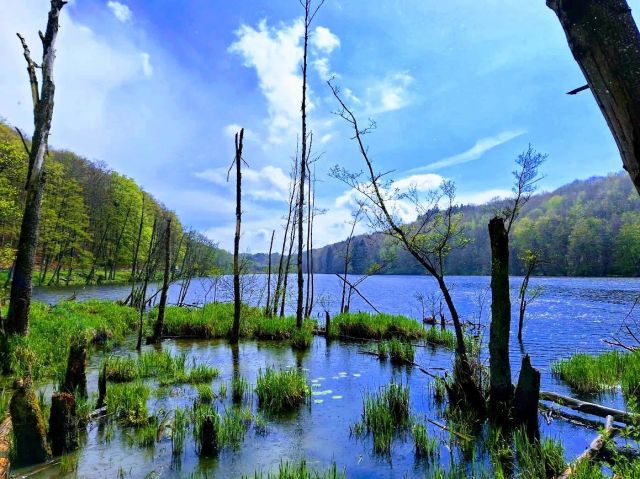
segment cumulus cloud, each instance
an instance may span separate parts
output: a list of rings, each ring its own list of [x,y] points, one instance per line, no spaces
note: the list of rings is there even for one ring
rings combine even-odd
[[[371,113],[382,113],[397,110],[405,107],[409,105],[411,100],[410,87],[414,83],[414,78],[407,72],[397,72],[388,75],[366,90],[367,106],[367,110]]]
[[[439,187],[445,179],[441,176],[436,174],[417,174],[399,179],[393,182],[393,186],[401,191],[405,191],[414,188],[419,192],[423,192],[433,190]]]
[[[281,168],[270,165],[268,165],[259,170],[248,168],[244,168],[242,172],[244,185],[247,186],[243,190],[247,196],[255,200],[260,200],[284,202],[289,202],[289,194],[290,178]],[[228,170],[222,167],[221,168],[209,169],[196,173],[195,176],[199,178],[213,183],[220,186],[229,187],[230,185],[227,180]]]
[[[131,9],[126,5],[117,1],[111,0],[107,2],[107,6],[112,12],[118,21],[125,23],[131,20],[132,16]]]
[[[460,153],[443,159],[425,166],[414,169],[413,171],[430,170],[439,169],[465,163],[479,159],[487,152],[501,145],[526,133],[524,130],[508,130],[491,137],[480,138],[472,147]]]
[[[304,27],[302,20],[297,19],[292,24],[274,28],[268,26],[266,20],[262,20],[256,28],[244,24],[235,32],[237,39],[229,48],[230,52],[241,55],[245,66],[255,69],[260,87],[268,103],[269,123],[269,140],[273,143],[282,143],[285,138],[295,135],[299,114],[302,83],[299,67],[303,54],[301,43]],[[309,109],[314,105],[309,104]]]
[[[311,45],[318,51],[328,54],[340,46],[340,39],[329,29],[322,26],[318,26],[311,35],[310,40]]]

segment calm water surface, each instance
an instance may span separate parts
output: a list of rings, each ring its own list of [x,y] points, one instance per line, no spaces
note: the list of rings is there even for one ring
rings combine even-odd
[[[395,368],[361,352],[361,345],[336,341],[330,343],[316,337],[310,351],[303,354],[295,353],[287,345],[259,342],[241,342],[236,363],[228,344],[218,341],[164,341],[162,348],[188,353],[189,360],[213,365],[221,370],[221,377],[213,381],[214,390],[223,381],[229,382],[235,367],[254,385],[259,369],[269,366],[305,368],[316,392],[309,404],[292,417],[269,418],[269,432],[263,437],[250,428],[239,450],[223,450],[217,460],[199,460],[190,438],[179,463],[172,459],[170,440],[165,439],[150,450],[128,445],[128,430],[116,430],[113,439],[106,445],[104,425],[94,424],[88,428],[85,447],[79,453],[78,471],[64,475],[55,466],[44,471],[35,477],[117,477],[120,472],[126,477],[188,477],[192,473],[205,473],[212,477],[239,477],[260,468],[267,471],[277,466],[281,460],[307,459],[314,465],[325,467],[333,460],[353,478],[428,477],[429,464],[415,460],[410,435],[394,440],[391,459],[373,455],[371,439],[357,439],[350,436],[349,427],[361,417],[363,391],[376,389],[394,379],[410,385],[412,413],[418,417],[427,417],[444,422],[440,408],[432,402],[428,388],[429,377],[415,369]],[[532,357],[533,363],[542,370],[542,388],[572,394],[567,387],[550,374],[550,364],[555,359],[568,356],[577,351],[599,352],[609,348],[601,341],[618,334],[624,319],[632,325],[638,318],[631,309],[640,286],[639,279],[534,278],[531,285],[543,287],[543,294],[530,305],[523,347]],[[381,311],[411,315],[417,318],[423,314],[414,294],[435,292],[436,286],[430,278],[422,276],[379,276],[367,279],[359,289]],[[479,293],[489,287],[489,277],[450,277],[449,282],[462,318],[476,321],[480,310]],[[549,424],[541,420],[542,435],[562,438],[568,458],[578,455],[592,439],[593,431],[556,420]],[[174,388],[166,398],[150,397],[149,408],[154,411],[190,406],[196,392],[188,386]],[[214,293],[210,279],[194,280],[187,303],[228,299],[227,287],[221,283]],[[338,306],[340,283],[334,275],[315,275],[316,295],[334,311]],[[450,367],[451,352],[428,348],[417,348],[415,361],[426,367]],[[77,298],[123,299],[130,287],[104,286],[77,289]],[[459,461],[459,452],[451,453],[446,446],[449,434],[429,424],[429,434],[442,440],[440,463],[448,463],[451,455]],[[73,293],[72,289],[36,290],[36,298],[53,304]],[[92,389],[97,389],[97,367],[101,357],[95,356],[91,362],[89,382]],[[617,406],[625,406],[615,392],[596,398],[599,402]],[[515,323],[512,347],[512,366],[516,375],[521,349],[515,339]],[[364,301],[354,296],[351,310],[371,310]],[[488,295],[482,309],[482,322],[486,324],[490,301]],[[512,278],[514,310],[520,278]],[[249,300],[255,304],[260,300],[260,288],[256,286]],[[177,296],[178,286],[171,289],[170,300]],[[225,402],[219,406],[221,410],[231,405]]]

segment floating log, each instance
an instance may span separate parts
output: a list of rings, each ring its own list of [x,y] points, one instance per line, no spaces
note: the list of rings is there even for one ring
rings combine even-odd
[[[12,432],[12,426],[11,417],[8,415],[0,425],[0,479],[9,479],[10,463],[10,448]]]
[[[603,448],[607,440],[613,434],[613,416],[609,414],[606,418],[605,427],[602,433],[595,437],[587,449],[579,456],[565,470],[563,474],[558,477],[558,479],[566,479],[570,478],[576,469],[577,465],[585,461],[589,461],[596,457]]]
[[[569,422],[580,426],[597,430],[601,429],[605,427],[605,422],[584,417],[577,414],[573,414],[555,407],[548,406],[544,404],[539,404],[539,410],[543,412],[543,416],[548,424],[552,418],[556,417]]]
[[[541,391],[540,395],[540,399],[550,401],[584,413],[606,418],[608,416],[612,416],[614,420],[627,424],[631,424],[634,420],[638,419],[638,415],[624,411],[580,400],[548,391]]]

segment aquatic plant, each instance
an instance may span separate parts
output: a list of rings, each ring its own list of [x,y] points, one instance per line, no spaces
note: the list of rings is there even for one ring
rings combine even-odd
[[[194,408],[194,435],[196,442],[198,453],[205,456],[210,456],[216,453],[221,449],[223,440],[222,437],[222,421],[217,409],[209,405],[199,405]]]
[[[307,382],[307,378],[305,373],[296,369],[284,370],[276,370],[268,367],[265,371],[260,371],[258,376],[255,390],[258,396],[259,406],[270,412],[276,413],[290,410],[305,402],[311,393],[311,389]]]
[[[362,339],[388,339],[395,338],[407,340],[419,339],[425,337],[425,331],[421,324],[415,320],[405,316],[381,313],[377,314],[359,312],[357,313],[344,313],[336,315],[332,320],[331,335],[334,337],[345,336]]]
[[[414,444],[414,448],[416,457],[421,458],[435,459],[438,452],[438,442],[433,438],[428,437],[426,425],[420,424],[414,424],[412,428],[412,435]]]
[[[106,368],[106,380],[112,382],[126,382],[133,381],[138,375],[138,362],[134,359],[128,356],[111,356],[105,360],[104,365]]]
[[[551,438],[545,438],[541,440],[534,438],[530,438],[524,429],[517,429],[514,433],[514,443],[519,472],[518,478],[527,479],[537,479],[543,477],[556,477],[563,472],[565,468],[564,451],[561,443]]]
[[[290,341],[293,348],[300,350],[308,349],[311,345],[313,341],[313,335],[312,330],[308,327],[304,327],[299,329],[297,328],[292,332]]]
[[[109,414],[113,414],[116,418],[122,421],[127,425],[142,425],[146,423],[148,416],[146,403],[149,396],[149,387],[140,381],[136,381],[130,383],[112,384],[107,390],[106,400],[107,410]]]
[[[386,341],[379,341],[377,344],[377,354],[379,358],[379,359],[384,361],[388,358],[389,354],[389,349]]]
[[[211,381],[219,375],[219,370],[213,367],[201,364],[193,367],[189,370],[185,378],[184,382],[191,384],[200,384],[207,383]],[[179,377],[176,382],[183,382]]]
[[[408,426],[410,422],[409,393],[409,387],[392,382],[375,393],[366,392],[363,401],[363,410],[361,416],[361,420],[352,427],[352,432],[357,436],[372,435],[374,451],[380,454],[389,454],[391,450],[391,444],[395,433]]]
[[[136,428],[135,433],[135,441],[138,446],[145,448],[154,446],[157,440],[158,436],[158,432],[160,425],[160,421],[156,415],[150,417],[146,423],[140,427]]]
[[[247,430],[252,421],[253,417],[249,409],[239,408],[233,408],[227,411],[223,419],[221,434],[223,443],[237,449],[242,444]]]
[[[453,332],[449,330],[438,328],[434,326],[425,329],[425,334],[424,338],[427,343],[434,345],[443,346],[449,349],[454,349],[456,346],[456,341],[455,336]]]
[[[446,396],[446,380],[441,377],[436,377],[428,384],[431,390],[435,401],[439,404],[445,400]]]
[[[389,354],[390,360],[392,364],[410,364],[414,362],[414,354],[415,354],[413,345],[407,341],[402,341],[393,337],[388,343]]]
[[[305,460],[298,463],[285,462],[281,462],[277,471],[267,473],[266,475],[260,471],[256,471],[253,476],[243,476],[243,479],[346,479],[345,473],[338,470],[335,462],[327,469],[323,471],[319,471],[309,468]]]
[[[68,474],[77,470],[78,463],[79,457],[77,453],[70,453],[68,454],[63,454],[60,458],[60,472],[65,473],[63,474]]]
[[[174,411],[174,415],[171,432],[172,454],[174,456],[180,456],[184,450],[185,440],[189,422],[189,417],[186,411],[182,408],[178,408]]]
[[[232,401],[235,403],[241,403],[248,392],[249,388],[249,384],[246,379],[239,375],[233,375],[231,382],[232,396]]]
[[[576,392],[587,393],[600,392],[613,387],[620,383],[625,369],[632,367],[633,363],[640,364],[640,354],[626,354],[615,351],[610,351],[596,356],[582,353],[575,354],[569,358],[557,361],[552,364],[552,373],[569,384]]]
[[[210,384],[196,384],[196,390],[198,397],[198,401],[201,403],[212,403],[215,398],[215,393],[212,388]]]

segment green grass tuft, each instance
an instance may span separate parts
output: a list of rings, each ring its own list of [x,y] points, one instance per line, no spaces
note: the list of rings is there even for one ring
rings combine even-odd
[[[260,370],[255,390],[257,394],[260,407],[270,412],[276,413],[291,410],[305,402],[308,398],[311,392],[305,373],[296,369],[286,370],[276,370],[268,367],[264,372]]]

